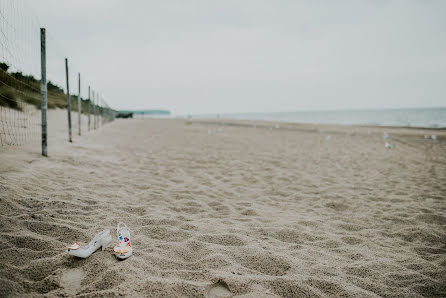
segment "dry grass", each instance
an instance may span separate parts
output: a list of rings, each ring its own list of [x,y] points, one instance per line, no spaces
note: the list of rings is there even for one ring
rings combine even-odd
[[[0,63],[0,105],[21,111],[23,103],[31,104],[40,110],[41,106],[40,81],[29,75],[25,75],[20,72],[8,72],[9,66],[4,63]],[[60,108],[67,108],[66,95],[63,90],[63,89],[49,81],[48,80],[47,89],[47,104],[49,109]],[[77,95],[71,95],[71,108],[74,110],[78,110]],[[82,111],[86,112],[88,109],[88,99],[81,99]]]

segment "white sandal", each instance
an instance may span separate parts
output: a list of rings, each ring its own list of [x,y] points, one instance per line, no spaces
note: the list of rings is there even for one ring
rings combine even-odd
[[[76,243],[67,248],[66,252],[74,256],[82,258],[86,258],[88,257],[93,253],[100,247],[102,247],[102,252],[111,241],[112,239],[109,229],[106,229],[95,236],[89,244],[82,246],[78,243]]]
[[[125,259],[131,256],[132,254],[132,248],[130,238],[130,231],[124,223],[120,222],[117,226],[117,234],[119,242],[119,246],[115,246],[114,248],[115,254],[118,259]]]

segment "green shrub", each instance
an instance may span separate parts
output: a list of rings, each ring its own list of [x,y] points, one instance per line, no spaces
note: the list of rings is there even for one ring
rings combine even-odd
[[[14,93],[10,90],[2,89],[0,89],[0,106],[5,106],[13,109],[20,110],[21,110],[21,108]]]
[[[6,72],[8,71],[9,67],[9,65],[5,63],[1,62],[0,63],[0,69]]]

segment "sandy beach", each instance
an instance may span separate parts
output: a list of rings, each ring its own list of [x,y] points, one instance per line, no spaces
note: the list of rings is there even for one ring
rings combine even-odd
[[[49,158],[40,157],[39,143],[21,147],[0,148],[1,256],[0,296],[57,296],[206,297],[300,297],[304,296],[325,297],[421,297],[446,297],[446,130],[320,125],[278,124],[258,121],[137,119],[118,120],[80,137],[74,134],[73,144],[66,142],[66,111],[49,111]],[[78,259],[64,252],[65,247],[75,242],[87,242],[104,228],[112,229],[113,241],[105,251],[97,251],[87,259]],[[132,231],[133,257],[119,262],[112,253],[116,242],[116,224],[124,221]],[[387,149],[383,142],[388,142],[394,147]],[[436,134],[437,140],[423,137]],[[385,131],[390,138],[382,139]]]

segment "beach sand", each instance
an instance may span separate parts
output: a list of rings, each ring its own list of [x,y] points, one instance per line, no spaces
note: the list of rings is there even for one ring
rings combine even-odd
[[[39,294],[50,296],[148,296],[263,297],[342,296],[347,297],[446,296],[446,132],[416,129],[322,125],[279,124],[264,122],[217,120],[118,120],[80,137],[73,133],[74,143],[67,143],[65,111],[51,111],[49,115],[49,158],[40,157],[39,143],[21,147],[0,148],[1,255],[0,296],[35,296]],[[113,241],[104,252],[98,251],[87,259],[77,259],[64,252],[65,247],[77,241],[86,242],[105,228],[112,229]],[[116,224],[124,221],[132,231],[133,257],[119,262],[112,253],[116,242]],[[437,140],[425,139],[424,134],[437,134]],[[384,146],[385,140],[393,145],[391,150]],[[383,140],[384,130],[390,138]]]

